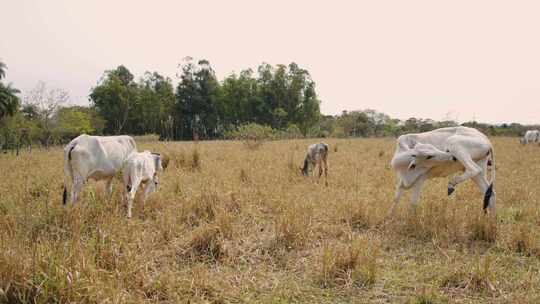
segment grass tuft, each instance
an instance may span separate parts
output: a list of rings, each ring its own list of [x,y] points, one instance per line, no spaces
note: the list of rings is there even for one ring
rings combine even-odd
[[[204,260],[214,262],[220,259],[225,255],[225,251],[223,245],[222,236],[219,227],[209,224],[199,227],[193,231],[189,242],[190,252],[193,257]]]
[[[377,275],[377,266],[376,262],[377,256],[377,247],[368,244],[366,240],[353,240],[350,244],[336,243],[328,243],[323,245],[320,256],[319,271],[316,275],[316,282],[324,288],[329,288],[338,286],[343,287],[370,287],[375,283]]]

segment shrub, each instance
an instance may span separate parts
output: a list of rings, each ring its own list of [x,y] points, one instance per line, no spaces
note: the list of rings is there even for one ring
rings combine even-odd
[[[294,139],[303,138],[303,135],[300,129],[297,125],[293,124],[289,124],[289,126],[284,131],[280,131],[279,134],[281,139]]]
[[[276,131],[269,126],[257,124],[258,123],[250,123],[241,126],[235,131],[229,132],[225,137],[237,140],[241,140],[247,147],[251,149],[255,149],[261,146],[265,141],[274,139]]]

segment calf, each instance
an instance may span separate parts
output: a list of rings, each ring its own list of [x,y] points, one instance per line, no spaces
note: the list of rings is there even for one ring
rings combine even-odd
[[[488,207],[495,215],[495,194],[493,190],[495,179],[495,165],[493,147],[488,138],[476,129],[465,127],[449,127],[422,133],[402,135],[398,138],[396,150],[391,165],[397,175],[397,187],[394,202],[390,212],[392,214],[402,195],[404,190],[413,188],[411,200],[412,205],[415,206],[420,194],[421,187],[427,179],[437,177],[445,177],[460,171],[464,171],[462,175],[453,176],[448,183],[448,195],[452,194],[458,184],[468,179],[472,179],[476,184],[484,196],[484,212]],[[491,178],[489,183],[487,179],[487,166],[491,164]]]
[[[108,198],[112,193],[112,182],[113,178],[122,168],[129,155],[136,151],[136,145],[134,139],[129,136],[91,136],[84,134],[72,140],[64,149],[64,180],[63,203],[65,206],[68,196],[67,190],[69,179],[72,183],[71,196],[71,203],[77,202],[77,197],[87,179],[104,180],[108,183],[106,187]]]
[[[148,196],[155,191],[158,184],[158,178],[157,173],[163,171],[161,155],[157,153],[152,153],[149,151],[145,151],[141,153],[134,153],[128,158],[126,166],[123,173],[123,177],[126,193],[126,199],[128,203],[128,218],[131,218],[132,214],[132,205],[137,190],[141,184],[144,185],[144,190],[143,203]]]
[[[328,154],[328,145],[322,142],[317,144],[313,144],[308,147],[307,153],[304,162],[303,167],[300,169],[303,175],[306,176],[309,174],[309,165],[313,166],[313,173],[314,175],[314,170],[317,165],[319,169],[319,177],[321,177],[324,170],[326,182],[327,183],[328,164],[327,160]]]

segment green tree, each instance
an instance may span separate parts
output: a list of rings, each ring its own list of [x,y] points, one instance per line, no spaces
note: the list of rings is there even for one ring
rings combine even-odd
[[[187,57],[184,64],[181,65],[182,73],[180,77],[181,80],[176,89],[176,106],[177,112],[182,119],[183,124],[182,128],[183,132],[182,137],[187,139],[197,137],[212,138],[222,134],[224,131],[222,121],[224,110],[220,89],[220,85],[210,64],[207,60],[200,60],[195,64],[192,58]]]
[[[373,127],[367,114],[361,111],[350,111],[352,112],[343,111],[342,115],[337,119],[337,123],[342,129],[346,136],[351,136],[358,137],[360,136],[365,137],[370,135],[373,129]]]
[[[16,94],[20,93],[20,91],[12,87],[10,84],[6,85],[0,82],[0,119],[3,117],[12,115],[16,112],[19,107],[19,99]]]
[[[92,126],[92,119],[90,114],[86,112],[79,110],[78,107],[72,107],[68,108],[63,108],[57,112],[57,121],[56,131],[60,134],[62,138],[66,139],[73,138],[79,135],[84,133],[91,134],[95,132],[95,130]]]
[[[12,115],[18,110],[19,106],[19,99],[16,94],[20,93],[20,91],[12,87],[11,84],[4,85],[1,81],[0,84],[0,119],[4,118],[3,117]],[[6,75],[7,66],[2,62],[0,62],[0,80],[2,80]]]
[[[128,127],[131,133],[136,134],[149,134],[147,133],[161,134],[162,122],[168,118],[174,106],[174,90],[170,79],[162,76],[154,71],[154,73],[146,72],[144,76],[138,81],[133,107],[128,119]]]
[[[0,61],[0,80],[6,76],[6,71],[7,67],[4,63]]]
[[[90,99],[93,106],[106,121],[105,132],[109,134],[119,134],[124,131],[129,132],[130,130],[126,126],[130,114],[134,107],[137,94],[137,85],[133,81],[133,76],[127,68],[122,65],[113,70],[106,71],[104,75],[96,87],[92,88],[90,95]]]
[[[225,78],[221,86],[222,102],[224,109],[224,123],[227,129],[244,124],[252,122],[261,124],[265,121],[264,117],[266,108],[263,100],[259,94],[259,89],[257,79],[253,75],[253,71],[249,69],[241,71],[239,75],[233,74]]]

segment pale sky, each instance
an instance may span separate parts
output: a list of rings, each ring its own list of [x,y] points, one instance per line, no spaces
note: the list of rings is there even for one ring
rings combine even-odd
[[[274,64],[295,62],[309,71],[316,83],[323,114],[336,114],[344,110],[375,109],[401,119],[412,117],[442,119],[446,117],[466,121],[540,123],[540,1],[459,1],[413,0],[332,1],[298,0],[193,1],[77,0],[2,0],[0,24],[0,60],[8,65],[7,80],[23,91],[33,88],[41,79],[50,86],[64,88],[70,93],[72,103],[88,104],[88,93],[105,71],[124,63],[138,78],[146,70],[157,71],[176,80],[177,64],[186,56],[209,59],[220,80],[231,72],[256,67],[263,62]]]

